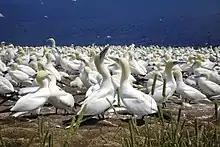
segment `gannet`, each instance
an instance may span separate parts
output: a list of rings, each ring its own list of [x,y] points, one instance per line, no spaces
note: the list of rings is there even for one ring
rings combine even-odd
[[[101,75],[102,75],[103,79],[100,85],[100,87],[99,89],[94,91],[83,101],[82,106],[80,110],[77,114],[78,116],[82,111],[85,106],[85,110],[84,115],[97,115],[102,114],[108,109],[109,109],[114,100],[115,95],[116,91],[114,87],[112,82],[110,73],[109,73],[108,69],[104,63],[105,54],[107,53],[108,49],[108,47],[105,47],[101,53],[95,56],[95,64],[98,71]]]
[[[31,79],[28,74],[25,73],[19,70],[18,69],[18,65],[15,63],[13,63],[11,68],[8,72],[10,76],[12,79],[13,80],[16,82],[17,82],[17,84],[27,83],[31,84],[31,82],[32,84]]]
[[[24,96],[22,96],[10,110],[12,111],[19,112],[28,112],[26,113],[33,111],[37,110],[37,109],[42,107],[46,102],[48,98],[50,95],[50,91],[48,87],[49,85],[49,81],[46,77],[48,76],[48,72],[44,71],[39,71],[36,78],[40,87],[35,93],[30,93]]]
[[[67,111],[67,112],[71,112],[73,111],[74,103],[75,102],[74,98],[70,93],[66,92],[60,88],[56,85],[56,77],[52,74],[47,77],[50,79],[48,87],[49,87],[51,94],[47,101],[55,107],[59,109],[63,109]],[[58,93],[56,92],[63,93],[61,96],[55,94]]]
[[[116,61],[120,64],[122,71],[121,80],[120,82],[119,95],[121,98],[127,110],[136,115],[140,117],[147,116],[145,115],[156,113],[157,111],[157,104],[156,102],[151,96],[144,93],[134,88],[133,88],[128,79],[129,79],[130,69],[128,60],[125,58],[121,58],[117,60]]]
[[[179,63],[185,63],[185,62],[174,60],[171,59],[167,61],[165,69],[166,87],[165,96],[164,98],[162,94],[163,90],[163,85],[160,86],[155,88],[155,91],[153,96],[152,97],[159,103],[165,104],[164,103],[165,101],[173,95],[176,89],[176,84],[172,71],[173,66]]]
[[[208,96],[212,96],[219,95],[220,93],[220,85],[216,84],[216,83],[209,80],[209,74],[207,73],[203,73],[197,76],[198,80],[198,85],[202,92],[203,93]]]
[[[52,61],[51,63],[52,58],[50,53],[48,53],[47,55],[46,53],[47,62],[44,67],[45,71],[46,70],[55,76],[58,81],[61,81],[61,76],[57,69],[53,66]]]
[[[174,72],[174,76],[176,80],[177,85],[176,92],[181,95],[183,99],[186,99],[190,101],[202,101],[200,100],[211,101],[206,98],[206,95],[203,94],[198,90],[190,86],[185,84],[183,81],[182,74],[179,70],[175,70]]]
[[[9,80],[2,76],[0,76],[0,94],[5,94],[9,93],[14,92],[14,88],[12,84],[11,84]]]

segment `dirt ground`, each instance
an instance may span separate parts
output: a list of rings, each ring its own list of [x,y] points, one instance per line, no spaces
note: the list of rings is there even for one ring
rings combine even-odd
[[[94,119],[89,121],[89,123],[81,126],[77,132],[71,138],[71,146],[82,147],[116,147],[121,146],[121,137],[124,133],[128,131],[128,122],[122,121],[113,114],[110,119],[108,115],[106,117],[108,121],[112,122],[113,124],[117,124],[117,126],[107,125]],[[38,130],[39,118],[13,118],[9,116],[8,117],[9,113],[4,113],[0,115],[0,133],[7,147],[22,147],[26,145],[31,137],[38,135]],[[54,143],[55,147],[63,146],[64,141],[68,134],[68,131],[63,124],[63,121],[68,119],[72,117],[72,115],[64,115],[63,111],[59,110],[57,115],[54,113],[56,109],[51,106],[45,106],[42,112],[45,116],[39,116],[40,119],[43,119],[44,125],[45,130],[49,130],[49,132],[53,133]],[[189,106],[183,106],[182,113],[182,118],[187,119],[187,123],[191,123],[196,118],[204,122],[209,119],[213,119],[214,113],[214,104],[192,104]],[[83,89],[65,87],[66,92],[71,92],[76,100],[76,102],[84,98],[85,91],[84,87]],[[168,100],[167,107],[165,110],[170,112],[172,117],[175,118],[178,113],[180,105],[172,100]],[[39,146],[39,138],[35,137],[31,146]],[[6,108],[11,103],[5,103],[4,105],[0,106],[0,110]],[[148,118],[150,119],[154,119],[155,122],[159,120],[156,118]],[[121,118],[125,116],[120,115]]]

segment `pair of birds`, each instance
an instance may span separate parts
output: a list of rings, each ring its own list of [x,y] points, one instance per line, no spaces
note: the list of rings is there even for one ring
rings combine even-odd
[[[36,83],[39,85],[36,87],[28,87],[25,89],[25,93],[23,90],[23,94],[27,93],[27,94],[18,99],[18,100],[12,108],[10,108],[10,111],[15,112],[17,112],[12,115],[15,117],[29,113],[35,114],[39,114],[41,109],[46,102],[47,102],[60,109],[63,109],[69,112],[73,111],[74,102],[74,98],[71,94],[66,92],[59,88],[56,84],[56,77],[49,72],[44,70],[42,70],[37,72]]]

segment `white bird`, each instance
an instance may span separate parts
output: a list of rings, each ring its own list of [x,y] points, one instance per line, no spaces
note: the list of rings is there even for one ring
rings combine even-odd
[[[111,68],[110,68],[112,75],[111,77],[113,82],[117,89],[118,88],[120,87],[120,81],[122,73],[121,68],[120,70],[120,65],[119,64],[115,62],[115,63],[110,65]],[[129,80],[131,84],[137,80],[130,74],[129,76]],[[110,57],[110,58],[114,60],[114,57]]]
[[[66,95],[66,92],[55,91],[51,91],[51,88],[54,88],[49,86],[50,81],[51,80],[47,77],[51,74],[46,71],[42,70],[38,72],[37,75],[36,79],[39,86],[39,87],[36,91],[32,91],[32,92],[25,95],[20,98],[16,103],[10,110],[11,111],[16,112],[20,112],[13,115],[13,116],[17,116],[15,117],[28,113],[32,113],[32,112],[36,114],[36,113],[39,114],[41,109],[46,102],[47,102],[49,97],[57,96],[59,96],[57,97]]]
[[[94,91],[83,101],[82,106],[80,110],[77,114],[80,114],[85,106],[85,110],[84,115],[97,115],[102,114],[108,109],[109,109],[114,100],[115,94],[116,93],[115,89],[111,80],[111,76],[108,70],[108,69],[104,63],[105,54],[107,53],[108,49],[108,47],[106,47],[100,54],[95,57],[95,64],[98,71],[102,76],[103,78],[102,82],[99,89]]]
[[[97,71],[93,71],[89,68],[91,67],[85,66],[83,70],[82,71],[79,76],[85,87],[89,88],[91,86],[96,85],[96,84],[101,82],[102,78],[102,77]]]
[[[156,102],[151,96],[144,93],[134,88],[133,88],[128,79],[129,79],[130,71],[129,64],[128,60],[124,58],[121,58],[116,61],[120,64],[122,70],[122,74],[120,84],[119,94],[127,110],[136,115],[140,117],[147,116],[145,115],[156,113],[158,109],[157,108],[157,104]]]
[[[22,96],[10,110],[12,111],[19,112],[28,112],[26,113],[33,111],[37,110],[37,109],[42,107],[46,102],[48,98],[50,95],[50,91],[48,87],[49,85],[49,81],[46,77],[48,76],[48,72],[43,71],[39,71],[37,75],[37,78],[36,78],[40,87],[35,93],[30,93],[24,96]]]
[[[18,67],[16,63],[14,63],[13,62],[12,67],[8,72],[12,79],[13,80],[17,82],[19,85],[19,83],[24,84],[22,83],[27,83],[31,84],[31,82],[32,84],[31,79],[28,74],[25,73],[19,70],[18,71]]]
[[[201,74],[197,76],[198,78],[198,85],[202,92],[203,93],[208,96],[212,96],[219,95],[220,93],[220,85],[216,84],[216,83],[209,80],[209,75],[208,73],[204,73],[202,74]]]
[[[85,97],[87,97],[95,91],[99,90],[100,88],[100,84],[102,83],[97,83],[97,84],[90,86],[86,92]]]
[[[186,99],[190,101],[204,101],[202,100],[209,101],[209,102],[211,101],[207,99],[206,95],[203,94],[198,90],[190,86],[185,84],[183,81],[182,74],[179,70],[175,70],[174,72],[174,76],[176,80],[177,85],[176,92],[181,95],[183,99]]]
[[[138,63],[134,57],[130,52],[129,55],[129,64],[131,69],[131,73],[139,75],[145,75],[147,72],[146,68]]]
[[[71,112],[73,111],[74,103],[74,98],[71,94],[64,91],[56,85],[56,77],[54,75],[50,75],[48,76],[50,80],[49,85],[50,92],[53,93],[53,95],[51,95],[48,99],[48,103],[52,104],[55,107],[59,109],[63,109],[67,111],[67,112]],[[57,95],[55,95],[54,93],[55,91],[59,91],[63,93],[61,96]]]
[[[21,62],[22,64],[22,58],[17,58],[16,61],[20,64],[17,64],[17,69],[25,73],[31,77],[35,76],[36,75],[36,71],[30,67],[26,65],[22,65]]]
[[[160,86],[155,88],[155,89],[154,93],[152,97],[159,103],[160,103],[164,104],[166,100],[170,98],[174,93],[176,89],[176,84],[172,71],[173,66],[179,63],[186,63],[184,62],[183,62],[175,60],[168,60],[166,64],[165,71],[166,85],[165,98],[163,95],[163,85]]]
[[[63,69],[68,72],[72,74],[75,74],[80,72],[80,66],[81,68],[82,64],[85,64],[80,60],[76,60],[76,57],[73,57],[76,55],[72,54],[71,58],[74,58],[74,60],[70,60],[66,57],[63,56],[65,55],[60,55],[60,64]]]
[[[28,87],[20,88],[18,92],[20,95],[24,95],[29,93],[33,93],[37,91],[39,88],[39,86],[35,86],[33,87]]]
[[[61,76],[57,69],[53,66],[52,61],[51,63],[52,58],[50,53],[48,53],[47,55],[46,53],[47,62],[44,67],[45,71],[46,70],[55,76],[58,81],[61,81]]]
[[[205,73],[211,74],[212,71],[206,68],[201,67],[202,62],[200,60],[196,60],[192,67],[194,75],[199,75]]]
[[[212,81],[218,84],[219,86],[220,84],[220,76],[217,70],[213,69],[215,70],[211,72],[213,73],[210,74],[210,81]]]
[[[6,63],[2,62],[1,58],[0,60],[0,72],[6,72],[8,69],[5,64]]]
[[[12,84],[10,83],[8,79],[7,79],[2,76],[0,76],[0,94],[5,94],[9,93],[14,92],[14,88]]]

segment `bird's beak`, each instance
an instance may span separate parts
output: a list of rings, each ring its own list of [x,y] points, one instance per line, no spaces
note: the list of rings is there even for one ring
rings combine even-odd
[[[109,58],[117,63],[119,63],[119,58],[117,57],[109,56]]]
[[[37,76],[37,74],[33,75],[33,76],[34,80]]]
[[[193,75],[194,78],[198,78],[202,76],[202,74],[198,74],[200,75]]]
[[[105,47],[100,53],[100,59],[103,60],[109,48],[109,46]]]
[[[182,64],[187,63],[186,61],[174,60],[173,63],[174,65],[178,64]]]

